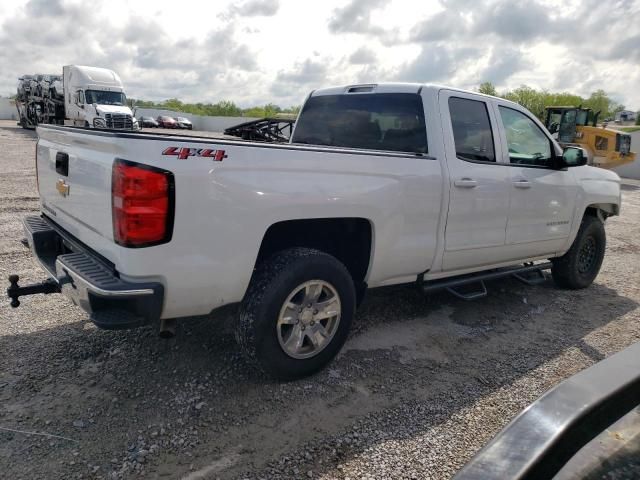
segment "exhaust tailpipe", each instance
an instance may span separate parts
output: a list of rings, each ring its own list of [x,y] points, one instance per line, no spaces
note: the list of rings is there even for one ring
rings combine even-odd
[[[176,334],[176,319],[161,319],[160,324],[160,329],[159,334],[161,338],[168,339],[173,338]]]

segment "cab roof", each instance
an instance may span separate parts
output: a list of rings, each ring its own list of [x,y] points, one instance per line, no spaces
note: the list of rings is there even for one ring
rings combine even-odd
[[[356,84],[330,87],[318,89],[311,92],[310,96],[314,97],[318,96],[365,93],[419,93],[425,90],[431,90],[435,92],[445,89],[452,91],[499,99],[500,101],[514,104],[514,102],[502,98],[462,89],[443,85],[435,84],[407,83],[401,82],[387,82],[383,83],[378,83]]]

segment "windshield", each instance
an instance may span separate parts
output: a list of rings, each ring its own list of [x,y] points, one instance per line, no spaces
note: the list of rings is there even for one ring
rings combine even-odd
[[[126,105],[126,97],[124,93],[120,92],[107,91],[91,90],[86,90],[85,92],[86,104],[92,104],[94,103],[102,105],[115,105],[122,106]]]
[[[576,124],[582,126],[587,125],[589,112],[588,110],[580,110],[577,112],[576,119]]]

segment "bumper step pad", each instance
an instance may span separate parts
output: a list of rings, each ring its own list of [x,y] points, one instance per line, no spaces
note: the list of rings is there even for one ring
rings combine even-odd
[[[156,282],[135,282],[122,279],[117,271],[80,242],[58,227],[50,220],[37,216],[28,216],[23,221],[26,238],[32,252],[47,272],[50,278],[43,283],[19,287],[18,282],[19,278],[15,275],[11,277],[11,284],[7,292],[14,307],[19,305],[18,297],[32,294],[61,292],[79,306],[89,313],[91,319],[98,327],[108,329],[121,329],[137,327],[151,322],[160,318],[164,295],[163,285]]]
[[[56,267],[58,278],[71,277],[71,283],[62,285],[62,292],[74,300],[74,302],[89,312],[90,318],[98,327],[106,329],[122,329],[133,328],[147,324],[151,320],[159,317],[161,306],[162,286],[156,283],[134,283],[125,281],[120,278],[98,260],[85,253],[78,252],[59,255],[56,262]]]
[[[117,277],[105,266],[95,259],[84,253],[70,253],[57,256],[58,270],[62,267],[62,269],[71,270],[98,289],[111,292],[131,289],[131,283],[125,282]]]

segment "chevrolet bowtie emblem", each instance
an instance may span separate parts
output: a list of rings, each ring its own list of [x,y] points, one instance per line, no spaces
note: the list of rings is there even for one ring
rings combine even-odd
[[[61,196],[65,197],[69,195],[70,187],[65,181],[64,179],[59,179],[56,183],[56,188],[58,192],[59,192]]]

